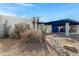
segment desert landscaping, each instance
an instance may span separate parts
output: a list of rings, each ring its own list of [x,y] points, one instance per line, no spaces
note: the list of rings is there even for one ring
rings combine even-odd
[[[46,53],[46,50],[45,51],[43,43],[37,42],[26,42],[22,40],[18,39],[4,38],[0,38],[0,55],[5,56],[47,56],[45,55],[50,56],[60,56],[58,55],[63,56],[68,56],[66,55],[71,56],[78,56],[79,54],[78,50],[79,52],[79,47],[78,49],[79,45],[78,47],[79,43],[79,42],[73,39],[64,37],[60,37],[55,34],[51,34],[53,35],[46,35],[45,39],[46,39],[51,46],[52,47],[48,46],[47,45],[48,50],[47,51],[50,51]],[[75,49],[73,48],[71,47],[75,47]],[[66,46],[68,47],[63,47]],[[69,50],[68,48],[69,46]]]
[[[71,32],[69,36],[65,36],[65,33],[59,32],[56,33],[52,32],[53,33],[46,33],[47,29],[46,31],[47,27],[42,28],[44,27],[42,26],[41,25],[40,29],[38,29],[39,27],[37,23],[33,21],[33,24],[32,23],[31,25],[33,25],[33,27],[32,29],[30,26],[30,24],[29,24],[26,24],[29,22],[25,23],[27,22],[20,22],[16,23],[12,30],[11,31],[11,26],[7,24],[9,24],[8,20],[5,20],[3,24],[0,25],[4,26],[2,28],[2,32],[0,32],[0,35],[2,35],[2,37],[0,37],[0,56],[78,56],[79,54],[79,47],[78,49],[79,45],[79,34],[71,34]],[[39,20],[34,20],[37,21]],[[48,29],[49,30],[49,32],[51,31]],[[51,27],[48,27],[49,28]]]

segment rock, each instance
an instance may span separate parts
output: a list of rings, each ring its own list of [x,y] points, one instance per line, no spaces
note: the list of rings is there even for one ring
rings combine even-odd
[[[75,43],[75,40],[69,39],[65,39],[70,42]]]
[[[63,48],[62,48],[57,40],[53,39],[52,40],[50,39],[52,41],[48,41],[51,46],[58,54],[58,55],[63,56],[69,56],[70,54]]]
[[[75,53],[78,53],[78,50],[74,47],[70,45],[64,45],[63,48],[65,48],[65,49]]]

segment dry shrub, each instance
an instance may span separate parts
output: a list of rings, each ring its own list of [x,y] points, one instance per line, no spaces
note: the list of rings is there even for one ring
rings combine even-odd
[[[43,31],[32,29],[28,30],[27,30],[21,33],[21,40],[25,42],[41,42],[45,39],[45,35],[41,32]]]
[[[20,36],[16,33],[14,31],[10,33],[10,38],[14,39],[18,39]]]
[[[26,30],[26,29],[30,29],[30,28],[29,24],[23,23],[17,23],[19,24],[15,24],[15,28],[14,29],[10,34],[10,38],[15,39],[20,39],[20,33]]]

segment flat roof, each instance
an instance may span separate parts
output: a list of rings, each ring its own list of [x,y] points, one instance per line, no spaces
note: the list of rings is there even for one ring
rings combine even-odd
[[[51,25],[60,26],[64,26],[66,24],[64,23],[69,23],[71,25],[79,25],[79,21],[74,20],[70,19],[64,19],[55,21],[45,22],[40,22],[40,24]]]

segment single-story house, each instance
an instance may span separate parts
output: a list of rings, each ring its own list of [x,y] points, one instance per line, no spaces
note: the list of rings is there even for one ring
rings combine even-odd
[[[47,22],[39,22],[39,24],[43,24],[51,28],[48,28],[47,32],[48,31],[51,33],[52,32],[56,33],[54,32],[58,33],[57,32],[65,33],[66,36],[69,36],[69,33],[72,33],[79,34],[79,22],[75,20],[69,19],[64,19],[55,21]]]
[[[55,32],[54,33],[56,32],[57,34],[57,32],[64,33],[65,33],[66,36],[70,36],[68,35],[72,33],[75,34],[73,33],[78,34],[79,34],[79,22],[75,20],[69,19],[64,19],[55,21],[45,22],[39,22],[39,19],[38,18],[30,19],[23,18],[19,17],[10,16],[0,15],[0,38],[3,34],[3,29],[4,29],[3,25],[7,19],[8,23],[8,25],[12,26],[11,27],[12,30],[17,22],[18,23],[22,22],[30,25],[30,28],[39,29],[39,30],[43,28],[44,30],[46,27],[46,32],[49,33]]]

